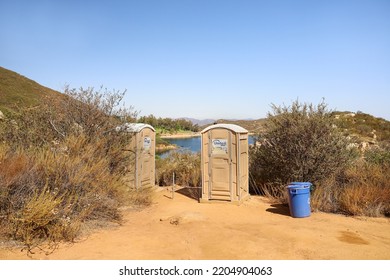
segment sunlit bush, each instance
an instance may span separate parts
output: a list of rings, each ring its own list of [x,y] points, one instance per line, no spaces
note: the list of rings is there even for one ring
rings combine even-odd
[[[67,89],[63,99],[47,102],[41,106],[21,111],[14,119],[0,122],[0,210],[2,234],[23,242],[26,246],[29,252],[44,242],[49,242],[50,246],[55,245],[61,240],[72,241],[78,234],[83,223],[94,220],[121,223],[120,207],[129,204],[150,204],[150,191],[130,191],[123,184],[122,176],[133,162],[123,151],[130,140],[128,134],[117,133],[114,128],[122,122],[131,120],[134,114],[123,109],[116,109],[124,94],[96,91],[91,89],[75,91]]]
[[[297,100],[290,106],[272,106],[273,113],[269,113],[266,124],[266,130],[258,136],[260,144],[251,149],[250,166],[250,170],[255,182],[259,184],[275,183],[286,184],[293,181],[309,181],[313,183],[319,182],[346,167],[350,159],[351,152],[347,148],[348,142],[333,125],[333,118],[327,108],[327,105],[323,102],[315,106],[311,104],[300,104]]]

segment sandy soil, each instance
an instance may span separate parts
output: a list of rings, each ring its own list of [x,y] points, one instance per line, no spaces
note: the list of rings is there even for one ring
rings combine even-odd
[[[196,259],[201,260],[248,259],[324,259],[328,260],[345,259],[390,259],[390,218],[355,218],[323,213],[314,213],[308,218],[291,218],[286,206],[273,204],[260,197],[252,197],[240,206],[224,203],[201,204],[187,196],[184,190],[178,190],[173,196],[167,188],[160,188],[155,194],[154,204],[150,207],[138,211],[127,209],[124,214],[125,220],[123,225],[98,231],[71,245],[63,245],[53,253],[48,255],[36,253],[33,258],[37,259],[57,259],[66,260],[93,259],[109,260],[132,259],[147,260],[152,259],[185,260]],[[28,259],[27,255],[18,250],[0,249],[0,259]]]

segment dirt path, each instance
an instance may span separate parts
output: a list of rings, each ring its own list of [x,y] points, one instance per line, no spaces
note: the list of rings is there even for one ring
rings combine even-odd
[[[163,188],[155,193],[155,203],[150,207],[141,211],[126,211],[125,221],[122,226],[100,231],[90,235],[87,239],[71,245],[65,245],[50,255],[39,254],[33,255],[37,259],[91,259],[111,260],[130,259],[147,260],[151,259],[188,260],[192,259],[205,260],[240,259],[246,260],[253,259],[325,259],[329,260],[344,259],[390,259],[390,220],[385,218],[354,218],[322,213],[312,213],[311,217],[298,219],[290,217],[286,206],[272,204],[260,197],[252,197],[242,205],[238,206],[225,203],[201,204],[185,195],[178,193],[171,200],[171,194],[167,189]],[[0,259],[28,259],[25,253],[1,249]]]

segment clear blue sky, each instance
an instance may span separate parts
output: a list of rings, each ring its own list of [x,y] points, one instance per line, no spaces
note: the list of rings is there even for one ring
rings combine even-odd
[[[73,88],[104,85],[107,89],[127,90],[126,105],[132,105],[142,115],[153,114],[160,117],[235,118],[262,118],[270,111],[270,103],[288,105],[297,98],[303,102],[319,103],[323,97],[331,110],[361,111],[390,120],[390,0],[344,1],[282,1],[272,0],[245,1],[184,0],[92,1],[12,1],[0,0],[0,65],[17,72],[51,88],[62,91],[66,83]]]

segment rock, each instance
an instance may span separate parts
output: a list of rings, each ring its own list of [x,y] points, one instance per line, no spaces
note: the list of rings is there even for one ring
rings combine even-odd
[[[359,148],[359,144],[357,143],[349,143],[347,146],[347,148],[348,150],[355,149]]]
[[[3,115],[2,111],[0,111],[0,120],[4,120],[6,118],[4,114]]]
[[[169,223],[173,225],[177,225],[186,223],[202,221],[206,220],[206,218],[200,213],[198,212],[186,211],[177,215],[166,217],[160,218],[160,221],[169,221]]]
[[[361,142],[359,145],[359,149],[363,152],[369,147],[369,143],[367,142]]]

